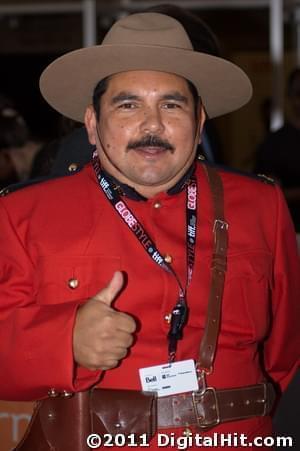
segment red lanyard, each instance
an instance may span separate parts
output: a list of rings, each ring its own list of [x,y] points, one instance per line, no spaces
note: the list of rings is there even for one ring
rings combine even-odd
[[[169,361],[174,361],[177,347],[177,341],[182,338],[183,330],[187,320],[188,308],[186,299],[187,289],[191,282],[194,268],[197,230],[197,200],[198,192],[197,181],[194,176],[191,177],[186,189],[186,251],[187,271],[185,289],[182,285],[178,276],[172,267],[171,264],[167,263],[155,244],[138,219],[120,195],[117,188],[101,170],[99,160],[96,152],[94,152],[92,162],[99,186],[119,216],[135,236],[151,259],[164,270],[173,275],[179,287],[179,297],[177,303],[173,308],[168,336],[169,345],[168,347]]]

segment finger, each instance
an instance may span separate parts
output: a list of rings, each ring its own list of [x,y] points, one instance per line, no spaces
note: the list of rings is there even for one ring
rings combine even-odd
[[[118,271],[116,271],[107,286],[98,293],[96,295],[94,298],[95,299],[105,303],[106,305],[111,306],[112,302],[113,302],[119,292],[122,288],[124,284],[124,278],[122,272]]]
[[[105,364],[100,366],[98,369],[103,370],[103,371],[111,369],[117,367],[117,366],[119,363],[119,361],[118,360],[114,360],[112,359],[107,362],[105,362]]]
[[[118,315],[118,321],[116,325],[117,326],[117,330],[120,331],[130,334],[134,333],[136,329],[136,323],[132,316],[122,312],[116,312],[116,315]]]
[[[132,334],[121,330],[119,330],[115,333],[114,337],[109,339],[109,350],[112,350],[116,348],[120,348],[121,347],[125,349],[129,348],[132,344],[134,340],[134,338]],[[100,341],[99,344],[103,344],[103,340]]]

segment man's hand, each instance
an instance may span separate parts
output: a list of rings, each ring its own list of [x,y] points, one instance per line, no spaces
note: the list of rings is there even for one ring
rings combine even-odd
[[[132,345],[133,339],[133,334],[136,328],[135,320],[130,316],[114,310],[111,305],[124,283],[122,272],[115,272],[109,284],[85,304],[78,309],[73,334],[73,352],[76,363],[91,370],[99,369],[104,370],[110,369],[117,366],[118,362],[126,356],[128,348]]]

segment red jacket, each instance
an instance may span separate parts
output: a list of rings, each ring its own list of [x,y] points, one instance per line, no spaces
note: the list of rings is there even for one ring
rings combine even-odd
[[[168,325],[164,318],[171,311],[178,296],[178,289],[173,277],[155,264],[144,251],[131,232],[122,222],[99,188],[92,167],[88,165],[78,174],[32,186],[0,199],[0,239],[1,245],[0,268],[0,400],[29,400],[46,397],[49,389],[76,391],[83,390],[95,384],[101,375],[100,387],[141,389],[137,369],[166,362]],[[255,384],[264,380],[264,371],[284,390],[299,362],[300,337],[299,318],[299,264],[293,227],[279,188],[241,175],[220,171],[225,193],[225,217],[229,225],[228,267],[223,301],[221,329],[213,374],[207,378],[209,384],[217,388],[227,388]],[[116,270],[126,271],[127,285],[114,304],[116,308],[134,316],[139,325],[136,340],[128,355],[118,367],[102,374],[98,371],[92,372],[74,365],[72,351],[72,331],[77,307],[106,285]],[[213,219],[211,198],[203,168],[199,164],[196,172],[199,182],[199,209],[196,258],[193,280],[188,291],[189,319],[184,331],[184,339],[179,342],[177,360],[191,358],[196,359],[204,325],[209,290]],[[186,269],[185,246],[185,191],[174,195],[160,194],[146,201],[125,200],[136,214],[163,254],[170,254],[177,273],[184,282]],[[268,418],[255,419],[219,426],[216,430],[258,432],[261,427],[265,434],[271,429]],[[77,288],[69,288],[69,279],[79,280]],[[263,365],[259,356],[263,349]]]

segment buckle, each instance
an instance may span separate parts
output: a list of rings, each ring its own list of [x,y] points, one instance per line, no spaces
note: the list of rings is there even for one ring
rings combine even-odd
[[[214,222],[213,228],[213,232],[215,232],[216,228],[219,227],[220,227],[221,230],[228,230],[229,226],[229,224],[227,222],[220,219],[216,219]]]
[[[207,387],[203,393],[203,391],[197,392],[192,392],[192,400],[194,409],[195,417],[197,421],[197,426],[201,429],[209,429],[218,425],[221,421],[219,407],[217,398],[216,391],[213,387]]]

